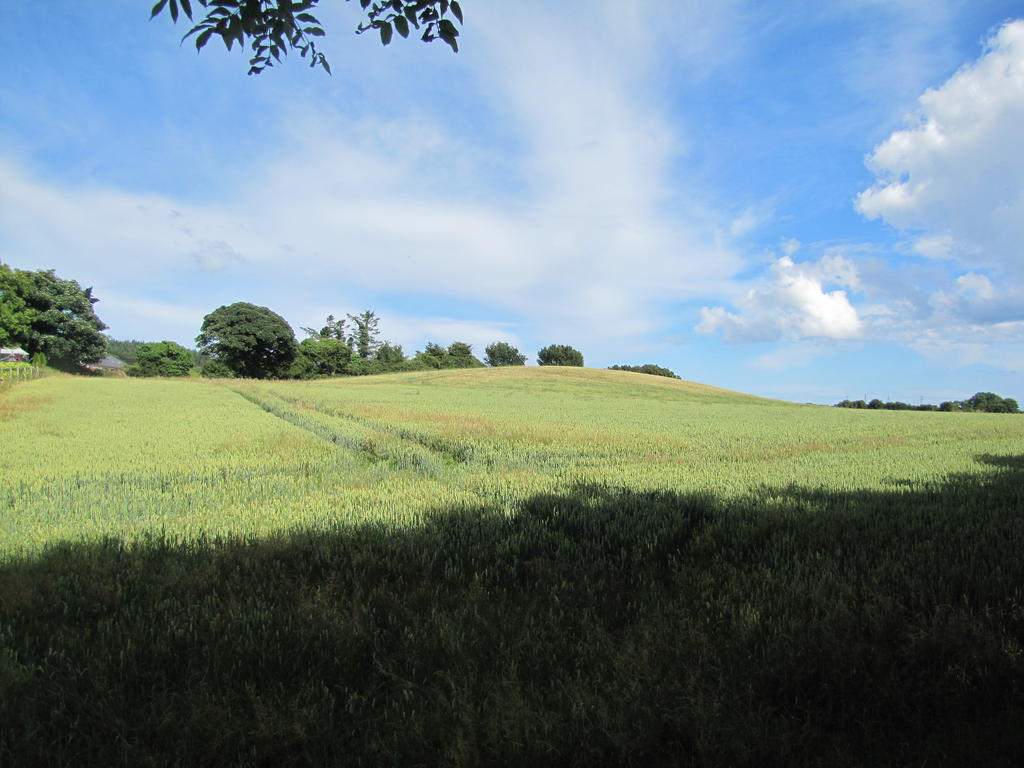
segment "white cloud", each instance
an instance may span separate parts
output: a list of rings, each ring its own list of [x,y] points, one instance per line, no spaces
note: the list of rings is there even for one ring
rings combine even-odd
[[[198,242],[192,255],[199,268],[208,272],[220,272],[231,266],[244,265],[246,260],[239,254],[234,249],[230,244],[222,240]]]
[[[844,290],[825,291],[823,283],[830,282],[853,287],[857,285],[856,271],[851,263],[839,256],[826,257],[815,263],[796,263],[788,256],[782,256],[772,266],[768,283],[751,289],[737,301],[742,314],[734,314],[721,307],[703,307],[696,332],[709,334],[721,331],[726,341],[759,341],[812,338],[848,339],[858,337],[862,331],[862,323]]]
[[[1020,138],[1024,117],[1024,20],[1004,24],[990,40],[981,58],[961,68],[941,86],[925,91],[908,128],[894,132],[866,159],[877,180],[857,197],[856,208],[869,219],[879,218],[910,235],[903,249],[943,265],[908,267],[897,273],[891,266],[863,263],[861,290],[875,302],[858,308],[865,338],[903,344],[950,366],[984,363],[1011,370],[1021,370],[1024,345],[1024,193],[1024,154]]]
[[[764,217],[760,215],[752,209],[747,209],[734,218],[729,225],[729,233],[732,238],[739,238],[755,230],[764,221]]]
[[[957,280],[957,284],[959,288],[963,293],[975,296],[980,299],[992,299],[995,295],[995,290],[990,280],[984,275],[972,272],[960,276]]]
[[[964,67],[940,87],[922,94],[914,126],[895,132],[874,150],[867,161],[878,182],[858,197],[857,208],[868,218],[880,218],[897,228],[922,232],[913,245],[916,251],[930,257],[954,257],[970,266],[999,268],[1016,280],[1024,278],[1024,155],[1021,138],[1024,121],[1024,19],[1003,25],[989,42],[988,49],[977,61]]]
[[[908,287],[905,295],[888,288],[878,303],[860,307],[859,313],[864,324],[864,338],[905,345],[946,366],[954,368],[980,363],[1012,371],[1024,371],[1024,292],[1017,289],[1000,289],[986,276],[973,271],[958,276],[948,288],[926,292]]]
[[[773,372],[777,372],[807,365],[824,356],[836,352],[835,347],[827,348],[816,342],[800,342],[758,356],[748,363],[752,368]]]
[[[964,327],[963,338],[949,338],[947,333],[937,337],[927,334],[919,338],[907,340],[907,344],[923,355],[945,366],[959,368],[979,364],[983,364],[1018,373],[1024,373],[1024,321],[987,326]]]
[[[937,236],[930,236],[920,237],[915,240],[912,245],[912,250],[916,253],[927,258],[936,259],[949,259],[953,257],[953,252],[954,242],[952,237],[948,235],[939,235]]]

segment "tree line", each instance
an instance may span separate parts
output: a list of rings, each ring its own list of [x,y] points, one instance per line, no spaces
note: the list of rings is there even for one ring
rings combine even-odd
[[[452,368],[525,365],[526,355],[505,341],[487,345],[483,361],[475,356],[470,344],[456,340],[446,347],[432,342],[408,358],[400,345],[380,340],[379,317],[371,310],[337,319],[331,314],[320,329],[302,328],[308,337],[298,342],[290,325],[271,309],[242,302],[220,307],[205,317],[193,351],[173,341],[148,342],[110,339],[102,333],[107,327],[93,309],[98,299],[76,281],[62,279],[52,270],[19,270],[0,262],[0,346],[23,347],[35,363],[81,374],[108,353],[128,363],[127,374],[141,376],[183,376],[196,369],[211,377],[301,378]],[[538,365],[583,365],[583,354],[569,345],[551,345],[538,352]]]
[[[95,313],[92,289],[57,276],[53,270],[18,270],[0,262],[0,346],[22,346],[35,362],[78,373],[108,353],[128,362],[127,373],[140,376],[184,376],[197,368],[208,377],[291,378],[306,379],[322,377],[436,369],[525,365],[526,355],[507,342],[497,341],[487,346],[482,360],[476,357],[470,344],[456,340],[446,347],[432,342],[408,357],[401,346],[381,339],[378,316],[371,310],[339,319],[330,314],[320,328],[300,328],[307,336],[300,343],[286,320],[268,308],[242,302],[222,306],[205,316],[196,342],[199,348],[190,350],[172,341],[148,342],[111,340],[102,334],[107,327]],[[1020,413],[1017,401],[988,392],[978,392],[969,399],[917,406],[897,401],[842,400],[835,407],[898,410]],[[568,344],[550,344],[537,352],[538,365],[584,366],[583,353]],[[614,365],[609,369],[678,378],[674,372],[656,364]]]
[[[627,371],[632,372],[678,379],[682,378],[667,368],[653,364],[644,364],[639,366],[621,365],[613,365],[609,367],[609,370]]]
[[[962,412],[1013,413],[1020,413],[1017,401],[1012,398],[1005,398],[990,392],[979,392],[965,400],[942,401],[939,405],[929,404],[914,405],[898,401],[883,401],[879,399],[866,400],[844,400],[836,404],[835,407],[880,410],[898,410]]]
[[[287,320],[268,308],[244,302],[219,307],[205,316],[196,343],[203,359],[202,374],[213,377],[281,378],[307,379],[338,376],[438,369],[473,368],[525,365],[526,355],[506,342],[498,341],[486,346],[483,360],[476,357],[470,344],[457,340],[446,346],[431,342],[408,358],[401,345],[381,339],[378,314],[371,310],[341,318],[329,315],[321,328],[302,327],[306,338],[298,342]],[[551,345],[538,352],[538,365],[583,365],[583,354],[568,345]]]

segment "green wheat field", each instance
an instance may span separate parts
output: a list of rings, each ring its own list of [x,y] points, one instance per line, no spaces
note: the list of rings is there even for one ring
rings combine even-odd
[[[520,367],[388,375],[308,382],[50,377],[11,385],[0,398],[0,765],[449,765],[926,766],[1024,764],[1024,416],[857,410],[789,404],[662,377],[591,369]]]

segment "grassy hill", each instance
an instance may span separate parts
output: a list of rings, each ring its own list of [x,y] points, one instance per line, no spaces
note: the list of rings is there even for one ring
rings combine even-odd
[[[1016,416],[837,410],[788,404],[656,376],[584,369],[512,368],[421,373],[313,382],[122,380],[55,377],[15,386],[0,404],[0,764],[297,765],[521,764],[638,765],[1018,765],[1024,757],[1024,558],[1024,430]]]

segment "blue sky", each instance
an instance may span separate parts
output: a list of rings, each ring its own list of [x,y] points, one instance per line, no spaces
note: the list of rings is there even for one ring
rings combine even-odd
[[[565,2],[465,0],[461,51],[398,39],[388,47],[352,33],[360,18],[358,3],[321,0],[332,78],[296,58],[257,77],[246,77],[246,57],[212,42],[201,55],[178,43],[185,29],[162,17],[150,22],[144,0],[92,2],[9,3],[0,35],[7,62],[0,75],[0,261],[22,269],[46,268],[94,287],[98,312],[115,337],[192,343],[204,315],[219,305],[244,300],[271,307],[295,327],[320,325],[325,315],[375,309],[384,336],[412,351],[429,341],[513,342],[531,357],[550,342],[576,345],[590,366],[655,362],[693,380],[771,397],[826,403],[849,397],[935,402],[989,390],[1024,400],[1024,9],[1019,1],[919,0]]]

